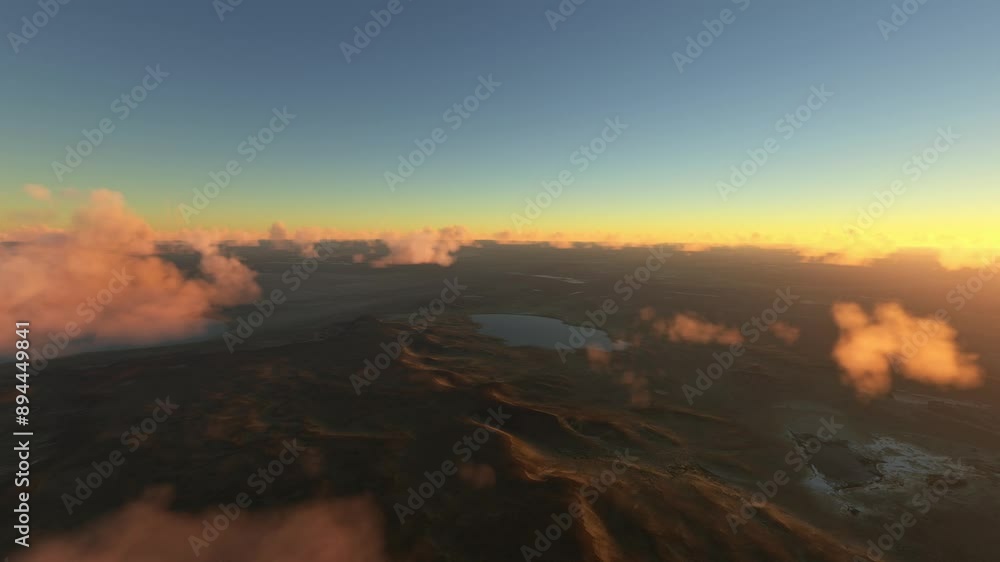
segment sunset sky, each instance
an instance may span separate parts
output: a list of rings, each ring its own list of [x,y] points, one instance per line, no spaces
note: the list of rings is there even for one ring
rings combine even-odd
[[[133,3],[79,0],[67,4],[27,42],[3,48],[0,90],[5,134],[0,135],[0,195],[3,199],[3,229],[67,224],[73,207],[60,199],[65,189],[121,191],[131,208],[157,230],[221,227],[264,230],[280,219],[291,229],[310,226],[358,230],[403,230],[461,224],[480,237],[515,228],[511,218],[566,168],[575,179],[530,228],[585,237],[596,231],[640,238],[761,236],[773,240],[818,239],[828,232],[839,233],[897,179],[907,188],[871,229],[904,245],[949,244],[1000,247],[997,94],[1000,80],[1000,6],[994,0],[964,0],[958,5],[929,0],[885,38],[878,20],[892,21],[893,2],[860,0],[834,2],[748,1],[584,2],[553,29],[545,11],[559,9],[556,1],[487,2],[402,0],[402,11],[348,63],[341,47],[388,1],[274,2],[247,0],[220,18],[208,1]],[[185,224],[177,209],[231,159],[243,160],[238,145],[271,121],[273,108],[285,108],[296,117],[205,210]],[[716,185],[772,136],[781,146],[738,192],[723,200]],[[439,126],[448,137],[407,180],[390,191],[384,176]],[[52,165],[106,117],[116,128],[61,181]],[[680,73],[673,57],[726,8],[735,19]],[[585,171],[570,161],[575,150],[600,135],[609,118],[629,126]],[[788,140],[775,123],[807,102],[814,86],[834,93]],[[482,76],[501,83],[455,131],[443,115],[475,91]],[[157,66],[168,74],[125,119],[112,105]],[[905,171],[907,160],[933,146],[941,129],[959,137],[917,181]],[[22,33],[22,18],[39,10],[34,1],[12,0],[0,5],[4,33]],[[36,200],[24,192],[27,184],[47,186],[54,200]]]

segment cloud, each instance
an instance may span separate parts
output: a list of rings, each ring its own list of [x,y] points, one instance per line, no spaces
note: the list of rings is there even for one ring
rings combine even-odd
[[[678,246],[678,251],[688,253],[694,253],[710,251],[714,248],[711,244],[705,243],[685,243]]]
[[[52,201],[52,196],[50,190],[45,186],[38,184],[26,184],[23,188],[25,193],[34,200],[41,201]]]
[[[35,242],[49,238],[55,239],[63,236],[63,229],[50,228],[44,225],[34,225],[36,226],[21,227],[0,232],[0,242],[17,243],[24,243]]]
[[[770,327],[775,336],[787,345],[791,345],[797,342],[800,336],[800,329],[783,321],[778,321]]]
[[[502,245],[518,245],[541,244],[558,249],[565,249],[594,247],[610,249],[619,249],[629,247],[659,245],[659,240],[654,237],[647,236],[628,238],[619,233],[614,232],[608,233],[602,231],[582,233],[546,232],[532,229],[514,233],[508,229],[476,238],[484,240],[491,240]]]
[[[588,345],[585,347],[586,353],[586,358],[591,369],[598,370],[605,370],[611,365],[612,354],[611,352],[593,345]]]
[[[978,356],[960,351],[956,340],[957,332],[950,325],[935,317],[920,318],[910,315],[897,303],[885,303],[877,305],[872,316],[857,303],[835,303],[832,308],[833,319],[841,331],[832,355],[844,372],[844,381],[854,386],[859,395],[866,397],[879,396],[892,390],[892,370],[911,380],[945,387],[972,388],[982,384],[984,374],[977,364]]]
[[[148,224],[129,210],[122,195],[108,190],[96,190],[74,214],[69,227],[60,233],[51,232],[12,246],[0,247],[0,303],[4,317],[11,321],[30,321],[34,334],[55,334],[61,348],[71,342],[76,350],[107,344],[149,344],[201,334],[207,329],[219,308],[249,302],[259,295],[254,273],[238,260],[220,255],[212,237],[191,235],[191,243],[201,255],[198,274],[188,277],[171,263],[156,256],[155,234]],[[13,334],[4,334],[0,339],[8,349]],[[44,348],[40,339],[37,349]]]
[[[625,386],[629,394],[629,404],[634,407],[645,408],[649,406],[651,402],[651,395],[649,387],[649,379],[644,375],[628,370],[623,373],[621,380],[621,384]]]
[[[163,242],[182,242],[198,252],[212,247],[230,246],[237,247],[256,247],[260,245],[260,241],[269,237],[263,232],[222,228],[197,228],[193,229],[185,229],[173,232],[155,232],[155,240]]]
[[[360,254],[354,260],[355,264],[369,261],[374,267],[385,267],[394,265],[433,264],[448,266],[455,262],[455,254],[464,245],[472,243],[472,239],[464,227],[455,226],[438,229],[426,228],[417,232],[373,231],[349,231],[332,228],[306,227],[291,231],[281,222],[274,222],[267,231],[237,231],[226,229],[196,229],[160,234],[158,238],[182,241],[199,249],[208,244],[236,246],[258,246],[261,240],[267,240],[271,247],[297,252],[306,257],[317,257],[315,244],[325,241],[348,241],[356,244],[369,246],[371,255]],[[389,254],[380,256],[375,250],[379,241],[384,245]]]
[[[938,256],[938,262],[945,270],[954,271],[965,269],[972,269],[995,268],[999,253],[994,250],[987,250],[971,248],[955,248],[941,250]]]
[[[224,518],[218,508],[199,514],[176,513],[151,502],[136,502],[78,532],[34,544],[18,561],[23,562],[158,562],[169,560],[195,560],[210,562],[242,561],[249,562],[288,562],[306,560],[313,562],[382,562],[386,560],[382,517],[374,501],[366,496],[329,502],[317,502],[275,512],[244,511],[234,520],[228,521],[212,542],[204,541],[205,522]],[[192,542],[199,547],[196,557]]]
[[[455,255],[464,243],[471,240],[465,228],[460,226],[454,226],[436,230],[428,229],[406,234],[386,233],[381,238],[388,248],[389,255],[375,260],[372,264],[377,267],[383,267],[389,265],[414,264],[435,264],[443,266],[450,266],[455,260]]]
[[[665,336],[671,341],[706,344],[713,343],[726,344],[726,345],[743,342],[743,338],[739,331],[719,324],[715,324],[703,319],[693,312],[676,314],[672,320],[659,319],[653,322],[653,329],[658,335]]]
[[[680,252],[689,254],[723,249],[730,250],[752,248],[794,254],[803,262],[843,266],[866,266],[919,250],[937,258],[942,267],[952,270],[982,267],[998,254],[998,238],[976,239],[924,236],[895,239],[878,232],[826,231],[788,236],[755,232],[735,232],[730,234],[679,231],[625,235],[619,232],[587,231],[561,232],[530,229],[519,232],[510,231],[470,233],[465,227],[427,228],[414,232],[382,231],[352,231],[327,227],[300,227],[294,230],[276,221],[270,227],[255,231],[223,229],[201,229],[212,233],[215,240],[238,246],[255,246],[262,240],[270,241],[271,247],[297,251],[306,257],[315,257],[315,244],[322,241],[347,241],[375,246],[382,244],[388,247],[389,256],[365,258],[377,267],[427,263],[450,265],[460,247],[491,240],[500,245],[540,244],[559,249],[588,248],[616,249],[671,244]],[[40,215],[39,211],[22,209],[7,224],[17,224],[17,218],[33,217],[29,224],[38,224],[53,217]],[[157,240],[167,241],[185,238],[180,232],[157,232]],[[16,231],[0,232],[0,241],[15,239]],[[70,201],[72,193],[68,188],[59,196]],[[43,186],[35,186],[47,192]]]
[[[278,221],[278,222],[273,223],[269,231],[269,239],[273,241],[288,240],[288,234],[287,229],[282,222]]]

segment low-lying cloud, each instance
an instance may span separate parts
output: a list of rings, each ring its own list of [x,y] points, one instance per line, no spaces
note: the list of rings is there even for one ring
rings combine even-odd
[[[680,342],[706,344],[715,343],[727,345],[743,342],[743,337],[738,330],[719,324],[715,324],[704,319],[692,312],[676,314],[671,320],[658,319],[653,324],[653,328],[656,333],[666,337],[673,342]]]
[[[52,201],[52,196],[50,190],[43,185],[37,184],[26,184],[23,189],[29,197],[37,201]]]
[[[860,396],[875,397],[889,392],[892,387],[892,374],[894,370],[907,379],[944,387],[971,388],[982,384],[984,373],[977,363],[979,356],[961,351],[957,342],[957,331],[947,323],[935,317],[922,318],[910,315],[903,307],[895,303],[878,304],[871,316],[857,303],[835,303],[832,309],[834,321],[840,329],[840,336],[833,351],[833,356],[844,372],[843,380],[855,388]]]
[[[0,249],[0,306],[9,321],[29,321],[40,350],[49,342],[63,350],[62,342],[81,348],[111,344],[144,344],[196,335],[204,331],[219,308],[250,302],[259,295],[254,273],[238,260],[219,254],[217,246],[205,241],[195,241],[194,246],[201,255],[199,270],[193,275],[185,275],[178,267],[156,255],[154,232],[146,222],[128,209],[121,193],[98,189],[90,193],[89,199],[75,211],[69,228]],[[10,343],[13,333],[0,336],[0,341]]]
[[[771,330],[777,338],[784,342],[787,345],[791,345],[797,342],[800,336],[800,329],[783,321],[779,321],[771,326]]]
[[[291,230],[280,221],[272,224],[268,231],[236,231],[228,229],[193,229],[158,235],[161,240],[181,241],[196,247],[209,243],[230,246],[258,246],[261,241],[267,241],[271,248],[287,250],[299,253],[305,257],[316,257],[315,247],[317,243],[329,241],[350,242],[368,247],[368,253],[354,257],[355,264],[367,262],[376,268],[398,265],[435,264],[446,267],[452,265],[460,248],[473,242],[467,230],[459,225],[438,229],[428,228],[412,232],[390,231],[349,231],[332,228],[318,228],[310,227]],[[379,252],[380,241],[386,252]]]
[[[243,561],[250,562],[385,562],[382,516],[374,502],[366,496],[329,502],[316,502],[277,512],[244,512],[225,526],[208,545],[200,548],[196,557],[191,546],[192,536],[204,541],[205,521],[221,515],[219,508],[197,515],[170,512],[164,507],[151,502],[137,502],[78,532],[62,537],[40,541],[19,558],[17,562],[156,562],[186,560],[213,562]]]
[[[455,255],[464,243],[470,240],[468,233],[463,227],[454,226],[436,230],[428,229],[406,234],[388,233],[380,237],[389,249],[389,255],[375,260],[371,264],[379,268],[389,265],[418,264],[435,264],[443,266],[450,266],[455,260]]]

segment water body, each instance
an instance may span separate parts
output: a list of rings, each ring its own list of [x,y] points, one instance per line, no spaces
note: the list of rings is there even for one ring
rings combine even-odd
[[[469,317],[481,326],[479,333],[503,339],[510,346],[530,346],[550,349],[554,349],[556,344],[561,342],[565,345],[570,345],[570,338],[573,334],[572,328],[581,329],[553,318],[529,315],[507,314],[480,314]],[[586,341],[585,347],[589,346],[607,351],[620,350],[626,347],[625,342],[613,342],[605,331],[597,330]]]

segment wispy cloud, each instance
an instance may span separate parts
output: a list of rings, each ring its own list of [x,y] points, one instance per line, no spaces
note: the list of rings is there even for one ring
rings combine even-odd
[[[28,196],[37,201],[52,201],[52,196],[50,190],[43,185],[37,184],[26,184],[23,188],[24,191]]]

